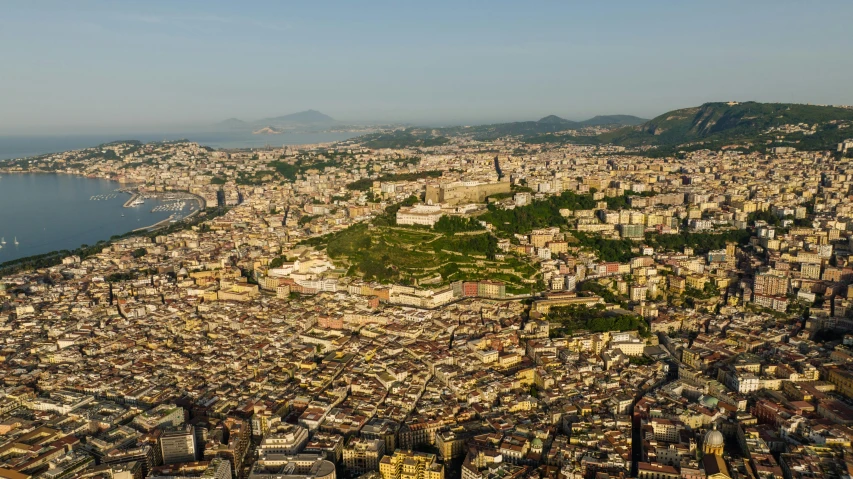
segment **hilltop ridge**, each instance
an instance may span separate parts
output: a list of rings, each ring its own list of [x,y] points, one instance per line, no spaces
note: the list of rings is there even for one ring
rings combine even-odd
[[[720,147],[733,142],[754,144],[769,142],[809,149],[828,148],[847,137],[853,136],[853,132],[841,126],[853,121],[853,109],[830,106],[779,103],[737,102],[713,102],[698,106],[670,111],[639,125],[627,127],[597,136],[598,142],[631,147],[641,146],[680,147],[691,149],[695,147]]]
[[[216,124],[219,127],[238,129],[255,129],[265,127],[298,126],[309,126],[330,125],[336,123],[335,119],[325,114],[312,109],[280,116],[261,119],[253,121],[245,121],[235,118],[230,118]]]

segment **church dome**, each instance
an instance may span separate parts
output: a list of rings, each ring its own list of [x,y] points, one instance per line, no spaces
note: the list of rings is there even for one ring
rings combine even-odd
[[[713,447],[722,447],[724,444],[724,438],[721,432],[717,430],[715,426],[715,428],[707,432],[704,439],[704,448]]]

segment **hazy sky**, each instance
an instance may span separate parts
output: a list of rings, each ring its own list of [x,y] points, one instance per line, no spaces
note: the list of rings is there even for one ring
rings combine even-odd
[[[738,100],[853,104],[853,2],[848,0],[807,2],[778,0],[696,1],[420,1],[151,1],[6,1],[0,7],[0,134],[38,130],[42,133],[176,127],[217,122],[229,117],[253,120],[313,108],[345,121],[368,120],[453,123],[538,118],[551,113],[577,120],[597,114],[623,113],[651,117],[671,109],[713,101]]]

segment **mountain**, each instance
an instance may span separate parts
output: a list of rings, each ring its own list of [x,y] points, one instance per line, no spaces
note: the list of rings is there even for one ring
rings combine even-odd
[[[282,116],[264,119],[255,123],[272,124],[291,124],[295,125],[318,124],[330,124],[335,123],[335,120],[327,115],[315,110],[308,110],[300,112],[294,113]]]
[[[540,119],[537,123],[544,124],[565,125],[570,128],[578,127],[578,122],[573,121],[564,119],[555,115],[550,115]]]
[[[243,121],[236,118],[230,118],[216,124],[215,126],[230,130],[253,130],[266,127],[284,127],[307,126],[328,126],[336,123],[336,120],[316,110],[308,110],[281,116],[253,121]]]
[[[590,119],[580,122],[580,125],[585,126],[632,126],[641,124],[649,120],[630,115],[599,115]]]
[[[446,144],[450,138],[463,137],[481,141],[488,141],[507,136],[521,137],[527,140],[534,139],[544,143],[568,141],[568,136],[554,135],[554,133],[572,130],[579,130],[587,126],[609,126],[616,127],[641,123],[645,120],[629,115],[598,116],[583,122],[568,120],[555,115],[548,115],[536,121],[524,121],[468,126],[460,126],[428,129],[412,127],[392,132],[382,132],[361,136],[366,146],[374,148],[392,148],[437,146]],[[583,138],[595,139],[594,135]]]
[[[218,123],[216,126],[224,127],[229,128],[243,128],[247,126],[246,122],[243,121],[236,118],[230,118]]]
[[[445,128],[440,130],[444,136],[472,135],[474,139],[488,140],[506,136],[522,136],[527,138],[540,136],[567,130],[577,130],[589,126],[609,126],[616,127],[640,124],[646,120],[630,115],[619,115],[599,116],[580,122],[565,119],[555,115],[548,115],[536,121],[527,121],[482,125],[470,127],[459,127]]]
[[[839,128],[839,124],[853,122],[853,109],[835,107],[797,104],[747,102],[741,103],[730,102],[726,103],[707,103],[700,106],[671,111],[639,125],[609,132],[598,136],[599,142],[627,146],[686,147],[690,149],[719,147],[732,143],[747,143],[754,144],[771,142],[784,146],[792,146],[802,149],[823,149],[831,146],[847,137],[853,136],[853,131]]]
[[[251,133],[254,135],[276,135],[284,133],[284,130],[270,126],[267,126],[260,129],[256,130]]]

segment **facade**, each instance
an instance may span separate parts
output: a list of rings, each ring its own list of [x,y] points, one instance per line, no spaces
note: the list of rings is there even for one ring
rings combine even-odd
[[[511,185],[509,181],[499,181],[492,183],[468,182],[456,182],[439,185],[435,184],[426,186],[425,201],[431,204],[439,204],[444,203],[452,206],[465,203],[481,203],[485,202],[486,198],[491,195],[511,192]]]
[[[427,205],[419,204],[411,207],[401,207],[396,214],[396,220],[398,225],[423,225],[432,227],[444,214],[440,206],[434,205]]]
[[[274,454],[295,455],[302,451],[308,442],[309,436],[307,429],[301,426],[288,424],[282,425],[272,431],[263,438],[257,449],[264,454]]]
[[[135,426],[144,431],[150,431],[157,428],[164,428],[177,427],[183,424],[185,419],[184,409],[173,404],[163,404],[136,416],[132,421]]]
[[[645,227],[640,224],[619,224],[618,227],[620,234],[622,238],[631,239],[643,239],[645,232]]]
[[[372,471],[379,471],[379,462],[385,453],[385,442],[379,439],[368,439],[352,437],[343,450],[343,464],[352,475],[360,475]]]
[[[196,460],[196,452],[195,429],[192,425],[188,425],[184,428],[164,432],[160,439],[161,456],[164,464],[173,464],[187,462],[192,462]]]
[[[172,468],[166,466],[157,468],[151,475],[147,476],[150,479],[232,479],[231,465],[228,461],[221,458],[215,458],[208,462],[199,462]]]
[[[368,423],[363,426],[360,432],[361,436],[368,439],[381,439],[385,444],[384,450],[387,452],[396,450],[397,438],[397,434],[399,427],[398,423],[390,419],[378,418],[372,418]]]
[[[301,454],[293,456],[272,454],[260,457],[255,463],[249,476],[250,479],[336,479],[336,473],[335,464],[325,459],[324,455],[306,454]]]
[[[385,455],[380,462],[379,469],[383,479],[444,479],[444,469],[443,465],[436,462],[436,458],[435,454],[408,451],[404,451],[397,449],[392,456]]]
[[[638,479],[680,479],[680,474],[679,472],[675,467],[657,463],[640,462],[638,465]]]
[[[789,287],[789,279],[785,277],[769,274],[759,274],[755,276],[753,290],[754,294],[766,296],[784,296],[788,293]]]
[[[506,287],[504,283],[492,281],[480,281],[478,284],[478,297],[501,299],[506,296]]]

